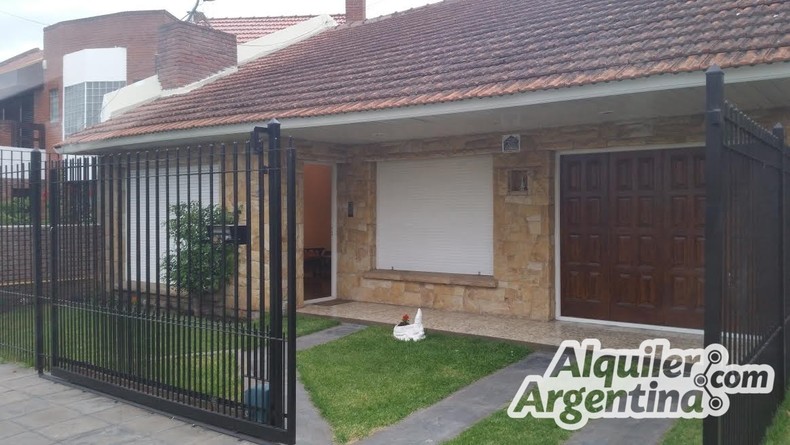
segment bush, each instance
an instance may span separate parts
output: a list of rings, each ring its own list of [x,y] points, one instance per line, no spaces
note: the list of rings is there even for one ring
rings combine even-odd
[[[195,298],[199,304],[223,288],[234,271],[234,247],[223,244],[215,244],[209,239],[207,228],[213,225],[226,225],[235,223],[235,216],[231,213],[223,212],[220,206],[203,206],[196,201],[169,206],[170,218],[166,225],[166,231],[172,246],[171,250],[165,255],[162,272],[167,285],[187,293],[190,298]]]
[[[0,202],[0,225],[15,225],[30,224],[30,199],[27,197],[16,197],[8,201],[4,201]]]

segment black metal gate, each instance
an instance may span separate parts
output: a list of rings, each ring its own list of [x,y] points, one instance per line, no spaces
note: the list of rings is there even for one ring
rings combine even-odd
[[[20,351],[36,355],[39,372],[49,369],[52,376],[258,440],[295,443],[295,150],[280,150],[280,125],[274,120],[266,127],[255,127],[248,143],[212,144],[190,147],[129,151],[42,162],[40,152],[31,153],[26,191],[30,200],[30,222],[33,250],[26,290],[32,308],[14,316],[31,324],[20,341]],[[287,213],[283,216],[282,194],[287,196]]]
[[[705,270],[705,344],[721,343],[726,347],[734,364],[769,364],[775,369],[775,384],[772,393],[763,395],[739,394],[730,396],[730,408],[722,417],[707,417],[704,422],[704,441],[705,445],[760,443],[784,395],[787,380],[790,337],[788,330],[788,305],[790,301],[789,274],[787,256],[790,251],[790,222],[787,211],[790,206],[790,168],[790,151],[786,145],[784,131],[778,123],[772,131],[762,128],[746,115],[724,99],[724,73],[715,65],[707,73],[706,171],[707,191]]]

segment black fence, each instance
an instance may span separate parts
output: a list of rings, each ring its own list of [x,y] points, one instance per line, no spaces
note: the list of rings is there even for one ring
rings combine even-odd
[[[785,132],[779,124],[771,131],[761,127],[724,99],[724,74],[717,66],[707,72],[706,176],[707,184],[705,306],[705,344],[722,343],[729,352],[731,362],[739,364],[769,364],[775,369],[775,385],[771,394],[762,395],[740,394],[730,396],[730,408],[722,417],[707,417],[704,422],[704,441],[705,445],[760,443],[784,395],[787,381],[790,340],[788,329],[790,293],[787,256],[790,251],[790,222],[787,211],[790,206],[790,149],[785,145]]]
[[[46,213],[41,211],[43,198],[40,188],[42,167],[40,155],[29,150],[0,149],[0,358],[20,362],[43,369],[46,365],[44,355],[35,353],[43,340],[42,329],[37,326],[37,321],[42,318],[43,309],[47,295],[43,292],[45,271],[42,267],[42,239],[49,233],[41,227],[41,218],[46,218]],[[39,199],[32,199],[33,194]],[[35,214],[39,219],[33,220]]]
[[[27,182],[28,212],[16,200],[14,209],[28,216],[32,256],[22,264],[25,292],[18,291],[22,281],[11,283],[13,291],[0,295],[0,333],[0,355],[35,364],[41,372],[177,415],[195,420],[254,439],[290,443],[295,441],[295,151],[279,149],[279,123],[252,131],[251,142],[125,152],[44,162],[36,151],[17,170],[29,169],[29,176],[15,174],[16,183]],[[282,194],[288,198],[287,213],[283,219]],[[284,318],[283,303],[287,302],[288,318]]]

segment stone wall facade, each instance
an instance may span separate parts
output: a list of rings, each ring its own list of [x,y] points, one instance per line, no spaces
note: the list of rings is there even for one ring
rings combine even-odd
[[[704,143],[704,118],[700,115],[514,132],[521,135],[522,145],[520,153],[501,153],[501,133],[350,146],[294,141],[297,148],[297,306],[304,305],[303,250],[304,246],[303,169],[305,163],[335,164],[337,180],[336,189],[337,297],[348,300],[397,304],[466,312],[517,316],[537,320],[551,320],[556,316],[555,297],[555,175],[559,152],[578,150],[632,149],[700,145]],[[376,166],[379,161],[410,159],[435,159],[449,156],[492,156],[493,162],[494,274],[489,277],[376,270]],[[239,248],[239,302],[242,313],[261,311],[259,296],[263,291],[264,311],[269,305],[269,277],[260,277],[260,264],[269,262],[268,213],[260,210],[268,208],[268,196],[259,197],[257,173],[251,176],[250,220],[244,207],[238,219],[250,227],[251,245]],[[230,209],[234,207],[233,160],[229,154],[224,167],[225,205]],[[759,113],[760,124],[790,123],[790,108]],[[528,173],[528,192],[515,192],[509,190],[509,175],[513,170]],[[245,177],[240,172],[237,200],[246,205]],[[226,307],[234,305],[236,282],[228,283]],[[285,179],[283,175],[283,229],[285,225]],[[347,202],[354,202],[354,216],[347,216]],[[264,238],[262,243],[259,230],[259,217],[263,217]],[[242,172],[247,168],[242,154],[238,166]],[[251,166],[258,166],[258,155],[252,155]],[[282,248],[284,267],[287,247],[284,241]],[[252,294],[251,305],[246,302],[247,289]]]
[[[559,151],[616,149],[666,148],[704,144],[704,115],[689,116],[521,131],[522,147],[519,153],[505,154],[501,152],[501,133],[348,147],[344,148],[315,146],[310,150],[300,151],[300,160],[328,159],[337,162],[337,269],[338,297],[358,301],[389,303],[466,312],[518,316],[538,320],[549,320],[555,318],[555,174]],[[494,277],[453,276],[449,274],[403,273],[396,271],[376,271],[376,161],[477,155],[493,156],[494,206]],[[527,171],[530,190],[526,193],[509,193],[509,174],[512,170]],[[756,113],[761,123],[771,127],[775,122],[790,123],[790,108]],[[349,201],[355,204],[354,216],[350,218],[345,210]]]

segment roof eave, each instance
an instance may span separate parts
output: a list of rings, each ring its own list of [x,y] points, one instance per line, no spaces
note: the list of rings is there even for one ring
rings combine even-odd
[[[698,87],[705,86],[705,74],[701,71],[660,75],[635,79],[548,90],[543,90],[510,95],[433,104],[351,113],[289,119],[272,116],[280,119],[284,129],[301,129],[425,117],[544,104],[619,95]],[[117,147],[140,148],[161,144],[165,141],[169,144],[179,144],[248,134],[253,126],[266,124],[253,122],[155,133],[63,145],[59,150],[63,154],[83,154]],[[727,84],[790,78],[790,62],[778,63],[727,69]]]

